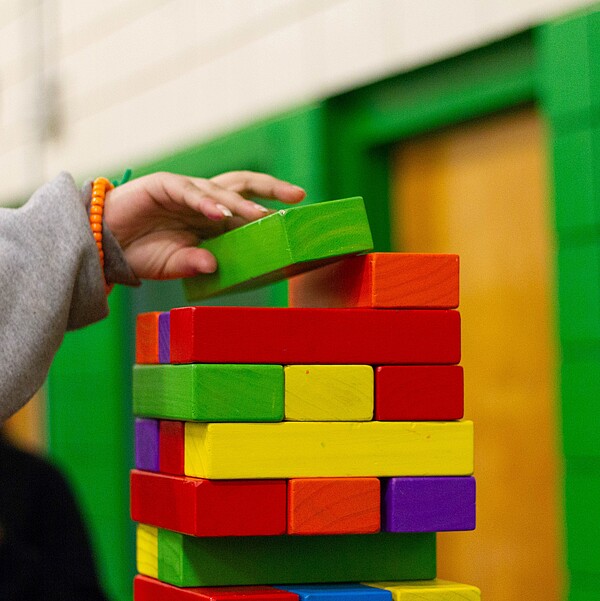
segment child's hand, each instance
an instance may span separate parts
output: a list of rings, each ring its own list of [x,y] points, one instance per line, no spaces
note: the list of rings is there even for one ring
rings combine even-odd
[[[200,241],[266,215],[268,210],[244,197],[255,196],[291,203],[300,202],[306,193],[298,187],[265,174],[243,171],[225,173],[209,179],[196,178],[168,173],[157,173],[137,179],[118,187],[107,193],[104,212],[105,222],[120,244],[131,267],[140,279],[169,279],[214,272],[217,266],[214,256],[206,250],[195,248]]]

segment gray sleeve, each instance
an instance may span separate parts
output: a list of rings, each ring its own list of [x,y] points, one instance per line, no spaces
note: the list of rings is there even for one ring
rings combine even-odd
[[[86,208],[89,203],[89,190],[79,191],[70,175],[62,172],[58,177],[38,190],[24,206],[18,209],[0,209],[0,422],[21,407],[41,386],[66,330],[79,328],[99,320],[109,314],[102,272],[95,243],[90,230]],[[107,231],[104,239],[107,279],[112,283],[138,284],[137,280],[129,268],[116,241]]]

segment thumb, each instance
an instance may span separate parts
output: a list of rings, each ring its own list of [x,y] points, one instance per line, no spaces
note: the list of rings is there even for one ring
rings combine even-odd
[[[207,274],[214,273],[217,268],[217,263],[216,259],[212,253],[205,249],[187,247],[179,250],[172,255],[165,267],[164,279],[172,279],[186,277],[191,277],[200,274]]]

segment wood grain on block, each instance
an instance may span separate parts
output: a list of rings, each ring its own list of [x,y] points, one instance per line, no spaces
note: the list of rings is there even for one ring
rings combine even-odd
[[[366,213],[362,198],[356,197],[341,200],[284,209],[201,243],[200,247],[208,250],[216,257],[218,264],[217,272],[184,279],[184,287],[188,300],[199,300],[222,293],[247,289],[278,281],[327,263],[341,256],[372,250],[373,244]]]
[[[168,312],[164,312],[159,315],[158,321],[159,335],[159,363],[163,364],[170,363],[170,315]]]
[[[174,475],[184,475],[184,422],[178,421],[160,420],[159,425],[159,472]]]
[[[474,477],[397,477],[384,481],[382,499],[382,530],[389,532],[421,532],[466,531],[475,529],[476,500],[476,486]]]
[[[284,415],[284,378],[282,365],[220,364],[193,364],[189,365],[135,365],[133,369],[133,414],[176,420],[246,422],[260,421],[265,422],[282,420]]]
[[[379,581],[434,578],[435,574],[435,536],[429,533],[407,534],[380,533],[365,535],[223,537],[193,537],[167,530],[158,529],[158,579],[179,586],[204,586],[256,584],[269,585],[315,582]]]
[[[391,601],[392,597],[389,591],[355,583],[336,583],[332,584],[309,584],[291,585],[279,587],[299,595],[299,601]]]
[[[391,592],[393,601],[480,601],[481,597],[480,591],[477,587],[470,585],[456,583],[437,579],[408,582],[396,582],[364,583],[370,586],[380,588]]]
[[[464,413],[464,386],[463,367],[458,365],[428,366],[378,366],[375,370],[375,419],[381,421],[441,421],[461,419]]]
[[[400,474],[415,476],[438,475],[471,475],[473,470],[473,424],[469,421],[445,422],[284,422],[268,424],[200,423],[188,422],[185,426],[185,471],[187,475],[215,479],[280,478],[393,476]]]
[[[138,315],[136,321],[136,356],[135,361],[139,364],[154,364],[159,363],[159,320],[160,312],[147,312]]]
[[[308,307],[349,308],[358,307],[381,308],[456,308],[459,304],[459,255],[447,254],[372,253],[348,258],[291,279],[289,285],[289,307]]]
[[[286,482],[282,480],[255,480],[213,481],[132,470],[130,475],[131,495],[131,517],[135,521],[196,536],[239,536],[284,534],[286,530]]]
[[[158,420],[146,418],[135,418],[135,465],[137,469],[155,471],[159,471],[159,425]]]
[[[289,479],[288,484],[288,534],[310,535],[315,534],[370,534],[380,530],[380,481],[376,478],[307,478],[305,479]]]
[[[171,310],[171,362],[176,363],[209,363],[338,364],[454,364],[460,362],[460,314],[453,310],[300,309],[241,307],[184,307]]]
[[[298,595],[278,588],[263,586],[239,586],[195,587],[177,587],[146,576],[137,575],[134,579],[134,601],[298,601]]]
[[[289,365],[284,367],[285,387],[285,419],[292,421],[367,421],[373,419],[374,395],[374,381],[373,368],[368,365]]]

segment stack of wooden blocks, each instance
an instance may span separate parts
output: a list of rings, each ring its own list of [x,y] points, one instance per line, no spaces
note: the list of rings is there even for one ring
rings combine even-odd
[[[331,260],[370,249],[370,236],[362,202],[351,199],[280,212],[217,239],[221,281],[196,280],[188,284],[196,298],[296,274],[309,267],[331,264],[290,280],[290,308],[222,307],[187,307],[138,315],[134,383],[134,412],[136,416],[136,469],[131,472],[131,513],[138,524],[136,601],[216,600],[277,601],[424,601],[479,600],[477,588],[436,579],[435,532],[473,529],[476,523],[472,423],[463,420],[463,374],[460,365],[460,319],[458,311],[458,257],[454,255],[369,254]],[[254,255],[248,263],[254,271],[228,273],[221,249],[231,246],[243,254],[244,241],[269,222],[284,221],[286,257],[273,263],[273,246],[263,236],[262,245],[269,250],[269,266]],[[317,250],[299,260],[294,245],[306,247],[306,239],[315,240]],[[345,233],[340,213],[349,208],[350,231]],[[293,234],[299,223],[301,229],[294,244]]]

